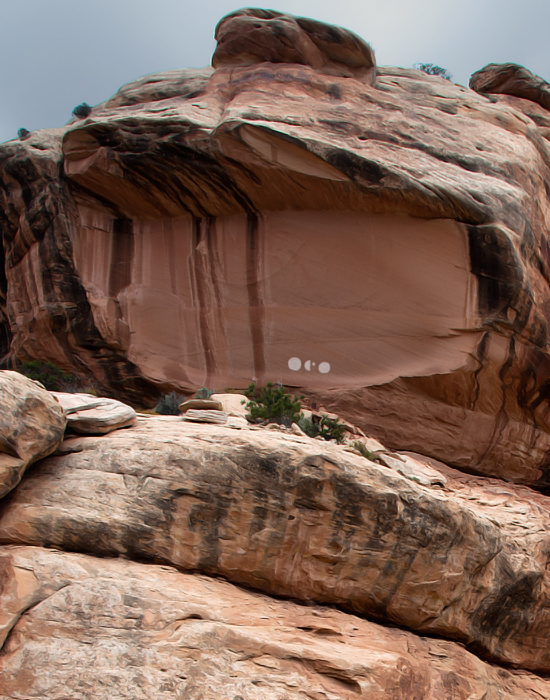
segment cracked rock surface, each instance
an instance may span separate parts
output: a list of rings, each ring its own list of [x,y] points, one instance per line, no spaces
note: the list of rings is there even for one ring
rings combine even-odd
[[[550,622],[548,556],[550,549],[550,499],[529,489],[479,477],[470,477],[418,455],[414,459],[440,472],[445,485],[424,486],[398,472],[323,441],[262,429],[242,430],[189,423],[176,418],[138,418],[138,426],[99,437],[76,437],[64,440],[56,456],[40,461],[2,506],[0,517],[0,542],[54,547],[104,556],[123,556],[211,574],[275,595],[330,604],[422,632],[462,641],[488,659],[550,673]]]
[[[208,700],[239,698],[246,700],[314,699],[349,700],[363,696],[372,700],[415,700],[538,700],[550,697],[550,682],[529,673],[506,670],[487,664],[456,643],[422,637],[394,628],[388,628],[327,607],[304,606],[247,591],[220,580],[180,573],[168,567],[66,553],[34,547],[0,547],[2,567],[1,622],[7,637],[0,655],[0,694],[9,700],[36,697],[46,700],[69,697],[75,700],[136,700],[186,698]]]

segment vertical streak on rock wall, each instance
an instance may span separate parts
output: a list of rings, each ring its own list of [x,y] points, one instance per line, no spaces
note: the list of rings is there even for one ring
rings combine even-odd
[[[131,219],[119,218],[114,220],[108,285],[110,298],[114,300],[115,306],[115,316],[116,336],[118,341],[124,349],[128,349],[130,342],[130,328],[125,320],[119,294],[132,283],[132,272],[134,252],[134,244],[133,225]]]
[[[256,381],[262,385],[266,369],[264,333],[264,306],[260,289],[261,267],[261,247],[258,214],[248,213],[247,219],[246,264],[246,278],[249,306],[249,314],[254,366],[254,376]]]
[[[204,355],[206,372],[205,380],[205,387],[213,386],[216,382],[216,377],[224,376],[227,372],[227,340],[223,318],[223,270],[220,259],[215,217],[210,217],[205,220],[194,216],[193,223],[193,254],[192,267],[198,312],[200,332]]]
[[[132,224],[131,220],[123,218],[114,220],[113,225],[113,230],[111,260],[109,275],[109,297],[116,298],[119,293],[131,283],[131,271],[134,247]]]

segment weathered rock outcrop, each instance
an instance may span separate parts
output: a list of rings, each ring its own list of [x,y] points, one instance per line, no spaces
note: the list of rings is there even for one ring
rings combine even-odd
[[[550,672],[550,625],[548,555],[550,548],[550,499],[526,488],[469,476],[432,461],[426,464],[441,475],[440,483],[427,488],[389,469],[324,441],[261,429],[242,430],[186,423],[175,417],[140,418],[137,426],[102,437],[67,438],[56,455],[40,462],[3,504],[0,520],[0,542],[47,546],[104,556],[123,556],[216,575],[275,595],[337,605],[341,608],[426,633],[456,639],[487,658],[533,670]]]
[[[547,195],[550,121],[541,105],[509,94],[490,98],[416,70],[375,68],[371,49],[353,34],[312,21],[264,10],[242,10],[221,21],[213,69],[171,71],[131,83],[85,118],[58,130],[40,131],[0,147],[1,219],[5,278],[0,276],[0,356],[7,367],[17,359],[42,358],[94,378],[108,394],[142,405],[167,388],[189,393],[204,385],[221,389],[271,380],[294,386],[395,448],[417,450],[476,473],[497,475],[546,488],[550,486],[550,373],[548,327],[550,264]],[[518,93],[489,82],[482,89]]]
[[[67,417],[67,424],[74,432],[88,434],[105,434],[117,429],[128,427],[134,425],[136,421],[136,412],[131,407],[112,399],[85,394],[57,392],[51,392],[60,403]]]
[[[20,480],[26,468],[34,462],[52,453],[63,439],[66,423],[66,418],[62,408],[54,396],[38,383],[12,371],[0,371],[0,498],[10,491]]]
[[[529,674],[500,669],[483,662],[456,643],[420,637],[405,631],[384,627],[335,610],[314,606],[306,607],[244,591],[228,583],[181,573],[167,567],[96,558],[29,547],[2,547],[0,553],[3,572],[0,600],[0,629],[7,638],[0,656],[0,684],[3,697],[39,697],[44,700],[68,697],[78,700],[123,698],[139,700],[184,698],[262,700],[317,698],[340,700],[363,697],[375,700],[447,700],[457,698],[472,700],[538,700],[550,697],[550,681]]]
[[[509,95],[525,99],[539,104],[546,110],[550,110],[550,84],[521,65],[511,63],[503,64],[489,64],[472,75],[469,84],[470,88],[482,94],[498,94]]]

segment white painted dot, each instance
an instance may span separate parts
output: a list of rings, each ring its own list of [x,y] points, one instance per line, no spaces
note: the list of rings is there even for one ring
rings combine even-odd
[[[309,360],[304,363],[304,368],[308,371],[312,370],[311,369],[311,361]]]
[[[293,357],[289,359],[288,364],[289,369],[296,371],[300,370],[302,364],[300,358],[294,357]]]
[[[329,363],[327,362],[323,362],[319,364],[319,372],[324,374],[330,372],[331,367]]]

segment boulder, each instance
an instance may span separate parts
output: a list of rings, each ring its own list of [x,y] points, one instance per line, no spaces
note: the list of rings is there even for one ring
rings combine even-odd
[[[217,401],[221,404],[221,409],[230,416],[245,418],[248,412],[247,406],[249,399],[244,394],[230,393],[226,393],[224,394],[213,394],[211,398]]]
[[[51,392],[59,401],[67,417],[67,424],[74,432],[89,434],[105,434],[117,429],[124,428],[134,425],[137,417],[134,409],[119,401],[87,394],[75,394],[59,392]]]
[[[220,410],[204,410],[188,409],[183,416],[183,420],[188,421],[201,423],[224,424],[228,421],[228,414]]]
[[[350,31],[307,18],[297,17],[277,11],[253,8],[238,10],[227,15],[218,24],[215,31],[217,46],[212,59],[213,68],[251,65],[263,62],[306,65],[332,76],[350,77],[372,84],[375,76],[375,62],[374,53],[368,44]]]
[[[190,399],[185,401],[179,405],[180,412],[185,413],[190,409],[197,410],[207,410],[222,411],[222,405],[220,401],[212,399],[194,399]]]
[[[17,372],[8,370],[0,370],[0,497],[2,497],[18,484],[26,468],[34,462],[52,453],[63,439],[66,421],[62,408],[56,398],[39,383],[28,378]]]
[[[394,460],[409,471],[407,475],[347,451],[344,447],[286,432],[251,427],[246,431],[150,416],[131,428],[100,437],[74,437],[64,441],[55,455],[37,464],[13,494],[0,515],[0,542],[55,547],[107,557],[124,556],[218,576],[273,595],[327,604],[419,632],[460,641],[492,661],[550,673],[550,611],[547,604],[550,499],[528,488],[464,474],[417,454]]]
[[[550,86],[547,82],[524,67],[513,63],[506,63],[502,64],[490,64],[475,72],[471,77],[469,83],[470,88],[481,94],[503,94],[525,99],[537,103],[547,110],[550,110]]]
[[[32,547],[0,547],[0,562],[3,586],[0,595],[0,622],[1,636],[0,673],[3,696],[13,698],[104,700],[119,698],[170,700],[180,698],[263,700],[317,698],[343,700],[366,696],[371,700],[448,700],[456,697],[471,700],[537,700],[550,697],[550,681],[531,674],[502,669],[480,660],[457,643],[419,636],[398,628],[389,628],[334,609],[271,599],[219,580],[178,572],[170,567],[99,558]]]

